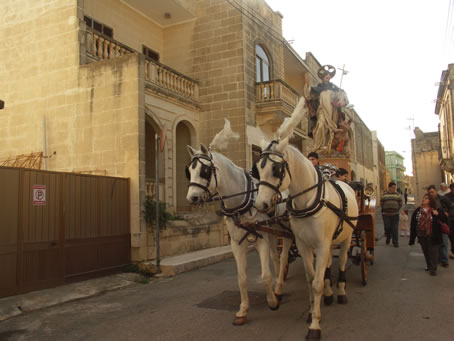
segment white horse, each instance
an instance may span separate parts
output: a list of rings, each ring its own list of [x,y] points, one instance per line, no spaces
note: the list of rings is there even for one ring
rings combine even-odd
[[[288,265],[288,252],[292,243],[291,239],[283,238],[283,245],[280,257],[277,252],[277,237],[271,233],[258,231],[259,237],[254,230],[247,231],[237,226],[234,222],[240,222],[241,224],[267,220],[270,216],[258,212],[254,205],[254,200],[256,195],[257,181],[226,157],[219,153],[210,151],[216,148],[220,150],[225,148],[229,140],[236,139],[238,135],[232,132],[230,128],[230,123],[227,119],[224,128],[213,140],[208,149],[202,144],[199,151],[187,145],[191,159],[191,165],[187,167],[187,175],[190,181],[187,196],[188,203],[198,205],[208,200],[216,191],[222,199],[221,208],[231,240],[232,251],[237,265],[238,277],[238,282],[241,298],[240,310],[236,313],[233,325],[242,325],[247,322],[247,316],[249,309],[246,266],[247,268],[248,236],[256,237],[255,246],[260,258],[262,273],[261,277],[265,285],[268,305],[273,311],[279,308],[285,272]],[[270,269],[270,251],[277,276],[274,293],[272,287],[272,277]]]
[[[331,248],[333,243],[340,246],[339,262],[338,303],[347,303],[345,288],[345,271],[352,234],[358,213],[358,209],[354,190],[347,184],[340,181],[335,184],[323,180],[319,169],[314,167],[311,162],[296,149],[288,144],[289,138],[306,110],[304,99],[301,99],[291,118],[285,120],[277,132],[277,141],[273,141],[264,147],[258,168],[261,180],[256,201],[256,206],[259,211],[266,211],[272,206],[277,192],[288,189],[291,200],[287,200],[287,208],[290,212],[290,222],[297,246],[304,263],[306,279],[309,287],[310,299],[310,310],[307,322],[311,322],[306,339],[320,339],[321,335],[320,326],[320,306],[321,296],[324,289],[325,303],[330,305],[333,295],[330,284]],[[339,216],[344,214],[348,216],[342,220]],[[314,269],[314,253],[315,255],[315,272]],[[341,187],[341,191],[335,187]]]

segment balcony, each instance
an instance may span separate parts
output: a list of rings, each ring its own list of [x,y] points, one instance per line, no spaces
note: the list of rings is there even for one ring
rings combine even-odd
[[[146,90],[150,91],[159,95],[166,97],[172,97],[178,99],[179,101],[197,108],[199,108],[199,83],[174,70],[169,67],[159,63],[150,59],[145,59],[145,78],[146,82],[145,86]]]
[[[199,86],[198,82],[161,63],[146,58],[144,67],[145,77],[145,89],[150,92],[159,95],[168,99],[175,99],[179,102],[199,109]],[[85,42],[87,62],[93,62],[115,58],[131,53],[138,53],[137,51],[117,41],[87,29]]]
[[[271,125],[272,128],[280,125],[286,117],[289,117],[292,113],[300,96],[298,93],[282,80],[274,80],[265,82],[256,83],[256,113],[257,125],[263,128],[266,125]],[[302,125],[298,126],[301,130]]]

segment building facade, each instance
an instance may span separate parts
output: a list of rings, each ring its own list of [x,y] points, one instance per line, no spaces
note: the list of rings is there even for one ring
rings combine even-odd
[[[439,128],[440,150],[439,161],[442,173],[442,181],[448,184],[454,182],[454,115],[453,107],[454,71],[454,64],[449,64],[448,69],[443,71],[441,76],[435,109],[435,113],[439,118]]]
[[[225,154],[241,167],[249,168],[258,152],[261,140],[272,135],[286,117],[290,115],[304,89],[319,82],[317,71],[321,65],[310,52],[302,59],[282,37],[282,16],[270,8],[264,0],[239,1],[213,0],[155,0],[151,3],[137,0],[60,0],[42,1],[23,0],[0,4],[6,24],[0,26],[6,48],[0,52],[4,67],[0,69],[0,92],[6,105],[0,116],[0,160],[20,155],[39,153],[45,159],[44,168],[50,170],[130,177],[131,241],[133,260],[153,259],[155,255],[155,233],[143,220],[144,203],[147,195],[153,195],[159,185],[160,199],[166,202],[174,214],[187,218],[201,213],[186,203],[187,181],[184,175],[184,167],[189,161],[186,145],[208,144],[228,118],[240,138]],[[228,240],[225,228],[217,219],[207,219],[202,228],[192,229],[183,223],[174,223],[175,230],[165,232],[167,255],[226,244]],[[352,145],[354,149],[352,167],[354,179],[377,183],[374,173],[371,133],[355,112]],[[308,123],[306,118],[297,129],[291,142],[307,155],[313,141],[307,135]],[[156,135],[160,135],[166,140],[157,156]],[[160,178],[156,179],[156,161],[158,156]]]
[[[374,173],[374,177],[378,180],[375,186],[376,190],[375,190],[377,202],[378,203],[380,202],[382,194],[387,188],[386,177],[385,151],[383,146],[379,140],[377,136],[377,132],[372,130],[372,141]]]
[[[442,180],[441,176],[439,160],[439,152],[440,144],[438,132],[432,132],[424,133],[420,128],[416,127],[414,131],[415,139],[412,139],[412,159],[413,171],[415,203],[417,204],[421,202],[423,195],[427,190],[427,186],[434,185],[438,187]]]
[[[397,185],[397,190],[403,194],[407,185],[406,179],[404,174],[406,169],[403,163],[404,158],[398,153],[394,151],[385,151],[385,159],[386,167],[390,172],[391,177],[391,181],[395,182]]]

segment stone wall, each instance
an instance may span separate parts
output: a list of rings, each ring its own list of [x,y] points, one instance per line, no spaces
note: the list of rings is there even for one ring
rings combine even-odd
[[[16,155],[44,151],[43,118],[47,119],[47,148],[49,154],[56,151],[58,155],[48,160],[49,170],[55,170],[58,165],[72,162],[73,156],[67,145],[68,138],[67,131],[72,123],[67,119],[77,114],[77,108],[74,104],[78,95],[72,91],[78,84],[78,33],[77,2],[73,0],[36,1],[32,0],[0,2],[0,10],[2,17],[0,28],[1,43],[0,56],[2,63],[0,70],[0,92],[5,104],[0,116],[0,160]]]
[[[412,139],[412,157],[415,198],[415,203],[418,204],[421,202],[423,195],[429,185],[435,185],[437,189],[442,180],[441,177],[441,171],[439,161],[439,149],[440,144],[438,134],[437,132],[423,133],[420,128],[415,128],[415,139]]]

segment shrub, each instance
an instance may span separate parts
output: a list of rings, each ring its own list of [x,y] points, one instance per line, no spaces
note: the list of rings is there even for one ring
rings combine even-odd
[[[144,210],[143,212],[145,220],[148,225],[152,225],[156,220],[156,201],[149,196],[148,195],[144,204]],[[167,204],[164,202],[159,202],[159,226],[165,226],[168,221],[176,219],[177,218],[167,211]]]

